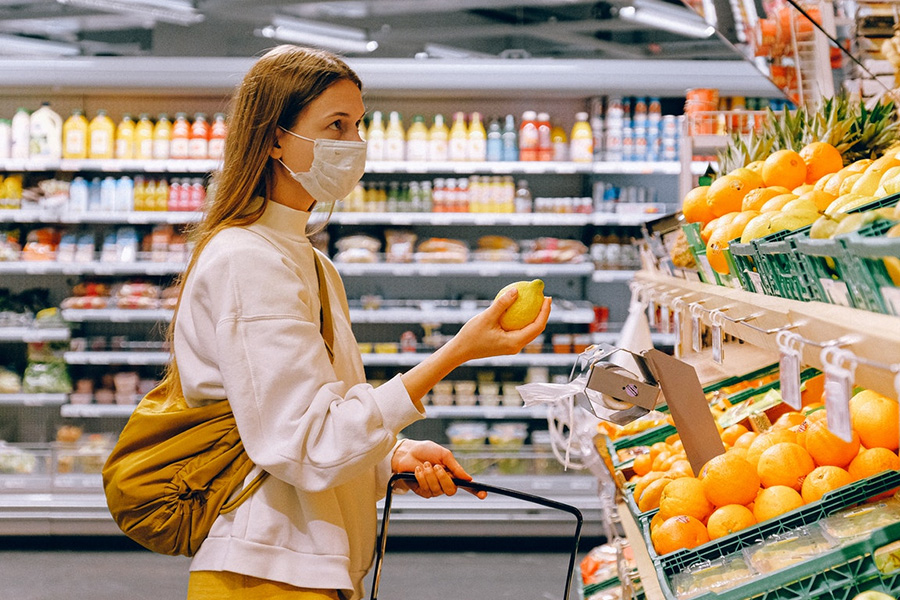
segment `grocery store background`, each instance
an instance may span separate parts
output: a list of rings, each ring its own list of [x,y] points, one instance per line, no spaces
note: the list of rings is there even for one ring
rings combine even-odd
[[[197,220],[211,172],[217,168],[229,93],[259,54],[280,42],[319,46],[342,53],[364,81],[370,153],[366,176],[318,241],[334,259],[345,282],[369,380],[377,383],[418,362],[511,281],[542,278],[555,305],[546,334],[520,355],[478,361],[458,370],[428,397],[428,419],[405,432],[451,444],[479,480],[575,504],[587,519],[579,559],[609,536],[597,472],[563,467],[553,453],[545,406],[525,407],[515,388],[525,382],[566,382],[579,352],[593,343],[617,343],[629,312],[631,282],[642,263],[633,242],[646,223],[677,210],[682,199],[709,167],[732,117],[816,101],[846,87],[872,97],[893,83],[893,65],[865,54],[894,24],[859,3],[836,2],[828,12],[811,2],[825,29],[863,60],[850,61],[788,4],[630,0],[281,1],[215,0],[0,0],[0,304],[0,598],[181,598],[186,588],[188,560],[150,555],[127,542],[107,514],[97,472],[140,395],[152,387],[169,355],[163,336],[177,290],[170,285],[188,257],[183,227]],[[572,527],[565,514],[495,498],[483,503],[464,496],[427,502],[398,498],[382,597],[560,597]],[[668,327],[659,325],[648,341],[668,352],[676,342]],[[594,579],[616,574],[615,548],[606,548]],[[21,143],[21,126],[55,135]]]

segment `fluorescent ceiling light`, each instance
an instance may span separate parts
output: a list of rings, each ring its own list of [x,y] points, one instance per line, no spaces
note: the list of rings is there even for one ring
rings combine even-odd
[[[428,57],[437,58],[459,59],[472,58],[496,58],[496,56],[462,48],[437,44],[425,44],[424,51]]]
[[[24,37],[15,35],[0,34],[0,55],[13,56],[72,56],[80,54],[80,50],[78,46],[71,44],[41,39]]]
[[[685,9],[666,6],[661,3],[636,0],[633,6],[625,6],[618,10],[619,17],[625,20],[646,25],[658,29],[698,39],[708,38],[715,34],[715,28],[702,20],[698,15]]]
[[[57,0],[58,3],[116,13],[132,14],[149,17],[155,20],[185,26],[195,24],[203,21],[205,17],[192,4],[173,0]]]
[[[367,32],[362,29],[338,26],[325,23],[274,17],[271,25],[255,32],[262,37],[288,42],[309,45],[349,53],[367,53],[372,52],[378,48],[378,43],[368,38]]]

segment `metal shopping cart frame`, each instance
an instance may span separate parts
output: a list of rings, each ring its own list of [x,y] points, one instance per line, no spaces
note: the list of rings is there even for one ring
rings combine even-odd
[[[560,600],[568,600],[572,584],[583,523],[583,516],[580,510],[576,507],[542,497],[518,491],[491,485],[458,479],[452,479],[458,487],[477,493],[482,491],[488,494],[495,494],[509,497],[569,513],[575,517],[576,523],[573,546],[569,561],[568,570],[565,585],[565,592]],[[374,567],[374,576],[370,599],[377,600],[387,540],[387,535],[394,487],[399,482],[415,483],[415,476],[411,473],[399,473],[393,475],[388,482],[379,537],[376,547],[376,553]]]

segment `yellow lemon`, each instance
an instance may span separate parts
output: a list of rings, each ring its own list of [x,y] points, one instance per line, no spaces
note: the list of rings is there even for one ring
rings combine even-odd
[[[544,299],[544,283],[540,278],[530,281],[521,281],[512,283],[502,288],[498,293],[495,299],[503,295],[513,288],[518,289],[518,297],[514,302],[503,314],[500,319],[500,324],[502,328],[508,331],[521,329],[533,322],[540,312]]]

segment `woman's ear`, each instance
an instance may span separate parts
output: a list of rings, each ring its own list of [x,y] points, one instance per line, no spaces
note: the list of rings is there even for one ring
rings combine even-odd
[[[282,139],[285,134],[281,129],[278,129],[275,134],[275,138],[273,142],[269,152],[269,156],[273,159],[277,160],[282,158],[283,154],[282,143]]]

